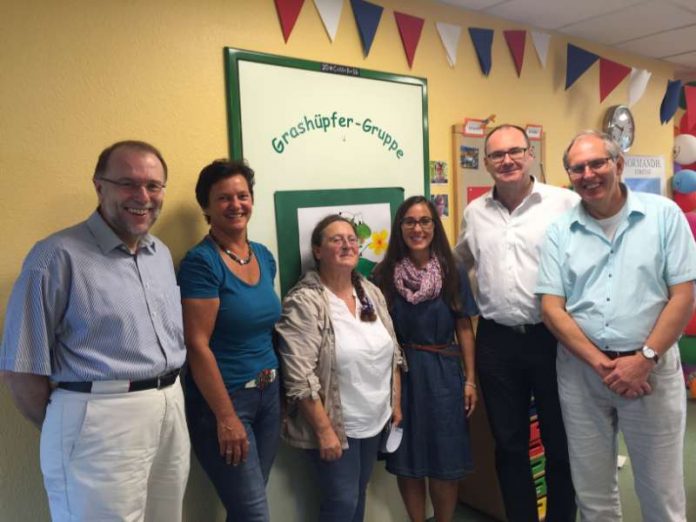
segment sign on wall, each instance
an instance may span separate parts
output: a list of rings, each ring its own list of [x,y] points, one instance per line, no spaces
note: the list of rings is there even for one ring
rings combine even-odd
[[[427,83],[424,79],[250,52],[227,48],[225,52],[229,128],[231,157],[246,159],[256,173],[254,218],[250,223],[250,237],[265,244],[277,255],[273,197],[276,191],[392,187],[403,187],[405,196],[428,193]]]

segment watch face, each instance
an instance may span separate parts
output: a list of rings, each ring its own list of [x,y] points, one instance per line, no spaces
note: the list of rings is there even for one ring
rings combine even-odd
[[[635,126],[632,114],[627,106],[617,106],[608,111],[606,125],[606,131],[619,145],[623,151],[629,150],[633,143],[635,134]]]

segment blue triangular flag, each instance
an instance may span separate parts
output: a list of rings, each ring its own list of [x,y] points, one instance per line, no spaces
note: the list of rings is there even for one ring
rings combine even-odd
[[[469,33],[476,51],[481,69],[484,75],[487,76],[490,72],[492,63],[491,52],[494,31],[492,29],[474,28],[469,28]]]
[[[565,89],[567,90],[584,72],[598,60],[599,56],[595,54],[568,43],[567,50],[567,60],[566,83]]]
[[[361,0],[351,0],[351,4],[358,28],[363,47],[364,55],[368,55],[383,11],[383,7]]]
[[[674,116],[679,104],[680,93],[682,88],[682,80],[668,80],[668,85],[660,107],[660,120],[662,124],[666,123]]]

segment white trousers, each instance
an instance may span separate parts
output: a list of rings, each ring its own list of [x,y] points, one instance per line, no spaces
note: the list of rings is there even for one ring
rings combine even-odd
[[[683,449],[686,415],[686,397],[678,347],[674,346],[665,353],[649,377],[652,393],[637,399],[625,399],[608,389],[593,369],[578,359],[559,344],[557,363],[559,394],[568,441],[572,476],[582,522],[618,522],[622,520],[617,476],[618,430],[623,433],[633,469],[635,489],[639,498],[643,522],[686,522],[683,462]]]
[[[189,469],[190,448],[181,386],[178,378],[175,384],[164,389],[112,394],[81,393],[57,389],[52,393],[41,433],[40,461],[53,522],[158,521],[176,522],[182,519],[182,505]]]

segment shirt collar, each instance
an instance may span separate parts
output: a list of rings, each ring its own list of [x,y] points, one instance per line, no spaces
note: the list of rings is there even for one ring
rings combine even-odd
[[[97,244],[103,253],[106,254],[117,248],[130,253],[129,249],[121,239],[116,234],[106,222],[97,209],[90,216],[86,223],[88,228],[93,235]],[[148,233],[139,241],[139,249],[142,249],[154,252],[155,248],[155,244],[154,237]]]
[[[542,199],[541,187],[534,176],[530,175],[532,182],[532,189],[528,195],[523,199],[519,206],[522,206],[525,202],[529,200],[538,201]],[[484,197],[487,204],[501,204],[496,195],[496,189],[495,184],[490,191],[488,191]]]
[[[626,195],[626,200],[625,204],[627,209],[627,215],[629,220],[636,218],[633,216],[644,216],[646,213],[646,208],[644,202],[634,194],[624,183],[620,184],[621,189]],[[571,229],[576,224],[587,228],[590,223],[595,223],[597,220],[590,215],[585,209],[581,202],[571,209],[571,216],[570,225]]]

